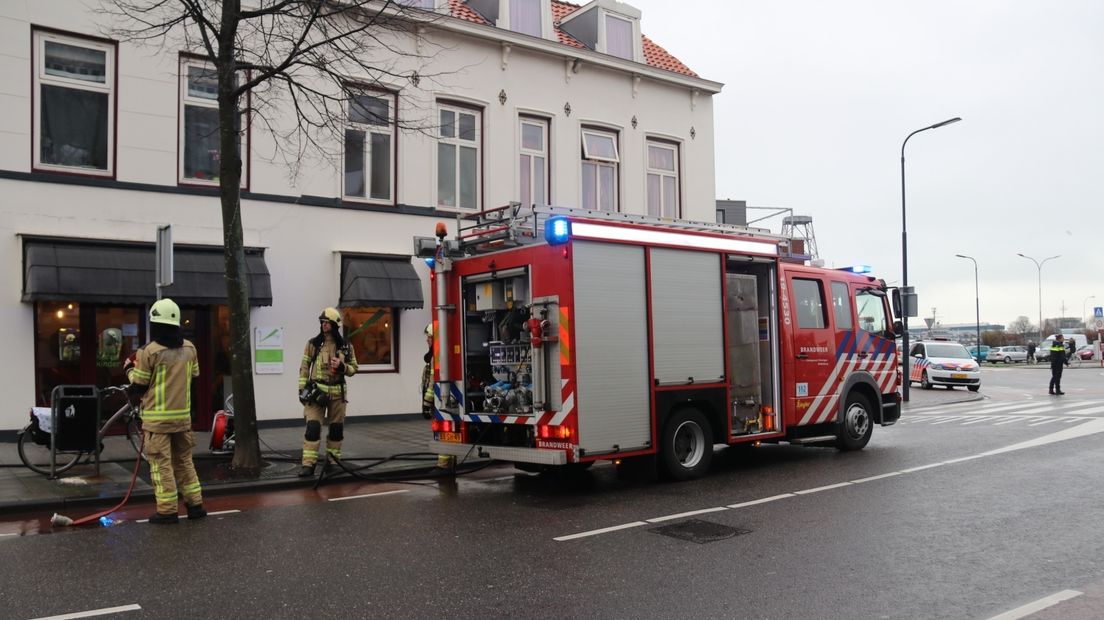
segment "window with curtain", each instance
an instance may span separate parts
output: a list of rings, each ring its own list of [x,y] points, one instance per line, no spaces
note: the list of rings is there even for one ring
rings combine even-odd
[[[180,162],[179,179],[182,183],[215,185],[219,182],[220,168],[220,146],[217,92],[218,85],[216,72],[213,65],[196,59],[182,58],[180,62],[180,123],[179,158]],[[248,148],[243,148],[245,137],[240,115],[235,117],[235,128],[239,155],[242,159],[242,171],[240,183],[244,188],[248,175]]]
[[[437,153],[437,206],[447,208],[477,209],[481,199],[481,111],[447,104],[439,104],[438,148]]]
[[[348,199],[356,199],[368,202],[381,202],[390,204],[394,202],[392,182],[395,164],[394,121],[395,96],[389,93],[373,92],[355,92],[350,97],[348,108],[348,125],[345,134],[344,196]]]
[[[115,48],[114,44],[38,31],[33,32],[35,65],[33,71],[36,104],[34,111],[35,166],[46,170],[71,171],[87,174],[111,175],[113,171],[112,156],[114,146]]]
[[[679,167],[678,148],[676,144],[653,140],[647,140],[647,165],[646,174],[648,215],[660,217],[675,218],[679,217]]]
[[[520,117],[519,185],[519,201],[524,205],[549,205],[548,133],[549,122],[545,119],[530,117]]]
[[[606,53],[611,55],[630,60],[634,59],[633,32],[634,28],[632,22],[626,19],[607,14],[605,18],[606,38]]]
[[[542,0],[509,0],[509,16],[510,30],[521,33],[539,37],[542,35]]]
[[[583,209],[618,212],[618,175],[619,169],[618,136],[615,132],[597,129],[584,129],[582,133],[581,204]]]

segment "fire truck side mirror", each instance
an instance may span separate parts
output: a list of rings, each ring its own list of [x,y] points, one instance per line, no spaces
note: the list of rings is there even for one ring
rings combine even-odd
[[[904,332],[902,321],[899,319],[895,319],[893,323],[893,333],[895,337],[901,337]]]

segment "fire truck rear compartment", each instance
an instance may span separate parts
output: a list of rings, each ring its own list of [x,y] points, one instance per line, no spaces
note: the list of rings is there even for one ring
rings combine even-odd
[[[528,415],[532,413],[533,398],[532,385],[532,349],[526,327],[530,314],[529,276],[527,269],[513,269],[499,274],[487,274],[466,278],[463,288],[464,324],[463,344],[464,360],[465,410],[472,414],[495,415]],[[521,445],[513,442],[496,445]],[[470,436],[479,437],[478,431]]]

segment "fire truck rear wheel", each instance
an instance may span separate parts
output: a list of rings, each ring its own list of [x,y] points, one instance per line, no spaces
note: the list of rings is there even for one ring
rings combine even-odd
[[[673,413],[667,421],[660,450],[660,457],[664,470],[670,478],[677,480],[689,480],[703,476],[709,469],[713,454],[713,433],[707,419],[700,411],[693,409],[682,409]]]
[[[860,450],[867,445],[872,435],[873,423],[872,408],[867,398],[859,392],[852,392],[848,397],[837,435],[837,448],[844,451],[853,451]]]

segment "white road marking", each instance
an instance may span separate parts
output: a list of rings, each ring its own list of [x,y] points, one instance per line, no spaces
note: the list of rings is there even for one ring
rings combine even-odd
[[[941,466],[947,463],[943,462],[938,462],[936,463],[928,464],[900,470],[902,474],[914,472],[932,468]]]
[[[1002,419],[1007,416],[981,416],[976,419],[971,420],[967,421],[962,424],[963,426],[968,425],[975,424],[983,422],[991,422],[997,419]]]
[[[810,494],[833,489],[851,485],[853,483],[847,482],[838,483],[815,488],[797,491],[794,492],[795,495],[803,495]]]
[[[552,539],[559,542],[593,536],[615,531],[637,527],[647,525],[643,520],[634,522],[585,532],[558,537]]]
[[[932,425],[936,425],[948,423],[956,421],[963,419],[963,416],[950,416],[946,419],[940,420],[932,423]]]
[[[943,464],[952,464],[981,458],[985,455],[978,454],[974,455],[971,455],[948,460],[943,462]]]
[[[348,500],[382,496],[405,493],[410,491],[406,489],[396,490],[374,493],[349,496],[330,498],[327,500],[330,502],[344,501]]]
[[[814,493],[893,476],[916,472],[950,464],[962,462],[1055,443],[1087,436],[1104,432],[1104,419],[1092,418],[1082,424],[1027,441],[990,451],[910,468],[849,482],[845,482],[753,500],[727,506],[730,510],[769,502],[784,498]],[[553,538],[554,541],[562,542],[646,525],[650,522],[662,521],[676,518],[680,516],[722,511],[724,508],[709,508],[665,517],[661,517],[573,534]],[[1049,416],[1023,416],[1011,420],[1048,418]]]
[[[1047,608],[1064,601],[1072,599],[1083,594],[1082,592],[1074,590],[1064,590],[1014,609],[992,617],[988,620],[1016,620],[1023,618]]]
[[[1104,413],[1104,406],[1097,406],[1086,409],[1069,411],[1064,413],[1070,415],[1087,415],[1091,414]]]
[[[647,519],[645,520],[650,523],[655,523],[702,514],[728,510],[728,507],[716,507],[691,511]]]
[[[1014,423],[1027,418],[1015,417],[1011,417],[1010,419],[995,423],[994,422],[994,426],[1007,424]]]
[[[0,533],[0,537],[6,537],[17,536],[20,534],[18,533]]]
[[[786,493],[765,498],[729,505],[726,507],[733,509],[737,509],[770,502],[790,497],[795,497],[795,494],[791,493]]]
[[[873,476],[850,481],[853,484],[859,484],[886,478],[899,475],[903,472],[897,471],[887,473]]]
[[[1056,422],[1060,420],[1060,418],[1050,418],[1045,420],[1029,424],[1031,427],[1038,426],[1051,423]]]
[[[231,509],[229,510],[218,511],[206,513],[210,516],[216,516],[228,514],[240,513],[241,511],[237,509]]]
[[[84,611],[46,617],[41,617],[34,620],[67,620],[99,616],[115,613],[119,613],[129,611],[137,611],[142,609],[137,603],[128,605]]]

